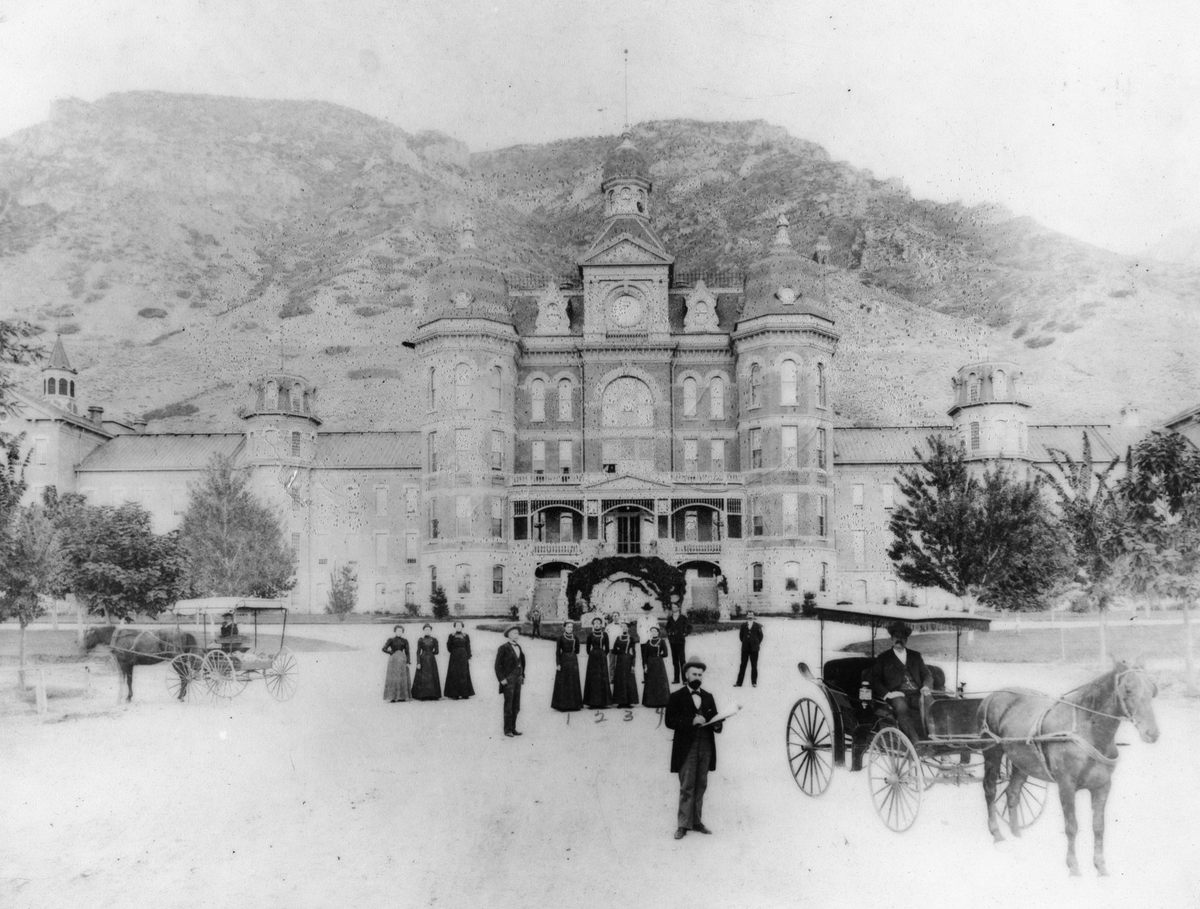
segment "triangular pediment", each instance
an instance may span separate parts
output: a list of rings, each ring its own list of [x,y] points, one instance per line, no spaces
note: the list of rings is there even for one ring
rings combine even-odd
[[[622,490],[669,490],[671,485],[633,474],[622,474],[609,479],[599,480],[586,487],[595,491]]]
[[[671,258],[663,256],[630,239],[621,239],[610,246],[584,259],[580,264],[585,265],[642,265],[646,264],[657,265],[667,265],[671,263]]]
[[[625,264],[642,265],[671,265],[674,260],[648,225],[636,219],[618,219],[608,223],[578,263],[582,266],[593,265]]]

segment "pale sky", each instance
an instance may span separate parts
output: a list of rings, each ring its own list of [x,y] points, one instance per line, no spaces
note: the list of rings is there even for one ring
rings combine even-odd
[[[1180,225],[1200,223],[1200,55],[1192,45],[1200,31],[1200,6],[1193,0],[986,2],[931,0],[927,2],[776,2],[508,0],[496,3],[455,0],[0,0],[0,137],[44,119],[53,98],[72,96],[92,100],[114,91],[149,89],[268,98],[316,98],[344,104],[413,131],[437,128],[480,150],[567,137],[618,133],[624,121],[622,50],[629,49],[629,118],[764,119],[826,147],[834,157],[904,181],[918,197],[972,203],[992,200],[1072,235],[1119,251],[1137,252]]]

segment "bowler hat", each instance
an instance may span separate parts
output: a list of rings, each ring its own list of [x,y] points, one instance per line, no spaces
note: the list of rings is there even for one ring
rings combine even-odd
[[[512,624],[505,628],[504,635],[507,636],[510,632],[515,630],[520,632],[520,625],[516,624]]]
[[[896,638],[902,638],[907,640],[913,631],[912,627],[905,622],[898,620],[889,624],[886,629],[889,635]]]
[[[686,673],[689,668],[694,667],[701,669],[702,671],[706,671],[707,669],[706,663],[700,660],[692,659],[686,661],[683,667],[683,672]]]
[[[234,614],[231,612],[226,612],[222,614],[222,618],[232,618]]]

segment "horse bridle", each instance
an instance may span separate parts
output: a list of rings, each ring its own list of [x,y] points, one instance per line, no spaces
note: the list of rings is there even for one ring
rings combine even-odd
[[[1132,667],[1114,674],[1114,691],[1123,716],[1133,722],[1134,718],[1122,693],[1122,680],[1126,675],[1135,674],[1142,684],[1149,684],[1152,698],[1157,694],[1157,687],[1144,668]]]

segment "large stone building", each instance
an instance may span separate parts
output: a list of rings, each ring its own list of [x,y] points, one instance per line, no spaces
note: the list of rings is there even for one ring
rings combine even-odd
[[[30,496],[47,485],[81,492],[100,505],[136,499],[150,510],[160,531],[178,525],[192,482],[216,453],[247,469],[260,496],[279,511],[298,556],[298,583],[291,600],[300,611],[323,611],[333,570],[352,563],[359,574],[359,610],[398,609],[413,601],[427,613],[431,587],[439,583],[462,615],[496,614],[534,602],[553,614],[568,572],[601,557],[658,557],[687,574],[689,604],[716,604],[720,578],[732,604],[783,612],[811,591],[820,602],[894,602],[902,592],[928,602],[933,592],[904,590],[885,556],[896,474],[930,432],[954,433],[979,463],[1003,461],[1025,469],[1055,447],[1078,453],[1081,431],[1088,430],[1098,460],[1121,453],[1140,431],[1135,426],[1031,426],[1014,364],[991,361],[964,366],[953,378],[950,422],[940,427],[839,427],[833,422],[838,334],[823,293],[823,244],[805,254],[792,247],[785,216],[763,257],[742,275],[683,275],[653,229],[650,169],[628,134],[603,166],[604,219],[571,280],[513,286],[478,248],[468,224],[456,255],[428,273],[415,336],[401,341],[419,357],[424,404],[408,432],[322,432],[314,390],[304,377],[273,372],[253,380],[240,429],[218,434],[149,433],[144,423],[106,419],[100,407],[79,414],[75,373],[59,340],[37,395],[20,394],[20,423],[32,445]],[[619,567],[593,591],[593,604],[624,609],[648,599]]]

